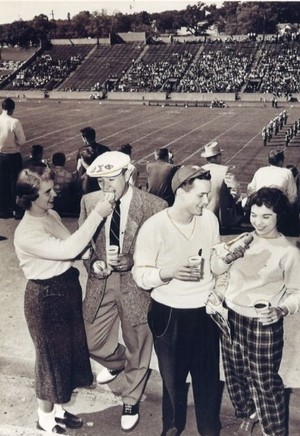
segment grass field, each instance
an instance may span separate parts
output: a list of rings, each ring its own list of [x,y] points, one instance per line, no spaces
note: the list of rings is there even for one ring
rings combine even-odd
[[[235,173],[242,186],[243,193],[257,168],[266,164],[268,151],[275,148],[285,149],[284,135],[289,126],[300,117],[300,104],[282,104],[277,110],[269,105],[265,107],[263,103],[245,104],[232,103],[228,108],[211,108],[145,106],[141,103],[132,104],[91,101],[64,101],[46,100],[22,101],[16,103],[15,116],[22,121],[27,139],[23,152],[24,158],[29,155],[31,145],[39,143],[44,146],[44,157],[50,159],[54,152],[63,151],[67,157],[67,168],[75,170],[75,160],[78,148],[82,145],[80,133],[80,129],[87,126],[93,126],[97,133],[97,141],[106,144],[114,150],[124,143],[130,143],[133,148],[133,158],[140,170],[141,182],[145,183],[145,164],[153,159],[153,152],[156,147],[167,147],[173,151],[175,157],[174,164],[205,164],[205,159],[199,156],[205,144],[216,139],[223,150],[223,164],[235,165]],[[288,123],[265,148],[262,143],[261,129],[283,109],[287,109],[289,114]],[[285,152],[286,160],[285,164],[295,164],[300,170],[300,132]]]

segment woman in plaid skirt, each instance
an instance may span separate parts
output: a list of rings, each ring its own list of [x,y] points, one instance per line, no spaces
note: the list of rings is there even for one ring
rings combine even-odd
[[[290,210],[290,206],[287,197],[278,188],[262,188],[251,196],[249,202],[251,223],[254,228],[252,234],[253,240],[247,250],[244,250],[243,256],[233,261],[228,267],[228,282],[223,297],[227,308],[232,340],[222,335],[222,352],[227,388],[237,416],[242,419],[237,435],[250,435],[256,422],[260,421],[264,436],[282,436],[286,434],[284,388],[282,380],[278,373],[282,357],[283,345],[283,321],[284,317],[297,312],[300,306],[300,283],[299,279],[300,261],[300,250],[285,238],[280,232],[281,227]]]
[[[25,209],[25,214],[15,232],[14,242],[16,253],[25,276],[28,280],[25,292],[25,317],[34,345],[36,354],[35,371],[35,388],[38,404],[38,419],[37,428],[51,433],[66,434],[65,427],[80,428],[83,423],[81,418],[64,410],[62,404],[69,402],[73,389],[77,387],[90,385],[93,381],[82,315],[82,292],[78,277],[79,271],[72,267],[72,260],[84,250],[102,220],[112,212],[112,205],[106,200],[100,201],[81,227],[72,235],[62,223],[58,214],[52,210],[55,196],[54,185],[54,173],[47,167],[25,169],[20,173],[17,184],[18,204]]]

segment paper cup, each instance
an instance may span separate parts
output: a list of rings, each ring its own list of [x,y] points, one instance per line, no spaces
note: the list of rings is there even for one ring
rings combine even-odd
[[[118,260],[119,247],[116,245],[110,245],[107,250],[107,260],[108,264],[109,262]]]
[[[198,255],[193,255],[195,256],[190,256],[188,259],[189,265],[195,267],[196,267],[200,269],[202,260],[202,257]]]
[[[270,306],[270,302],[267,300],[266,300],[260,299],[262,300],[258,300],[254,303],[254,307],[257,313],[259,314],[264,311],[268,309]]]

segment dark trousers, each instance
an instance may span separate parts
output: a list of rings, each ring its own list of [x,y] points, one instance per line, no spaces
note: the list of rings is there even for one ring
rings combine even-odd
[[[15,203],[16,197],[16,183],[19,172],[22,170],[22,158],[20,153],[12,153],[14,154],[2,153],[0,151],[0,213],[4,213],[11,212],[17,208]]]
[[[219,411],[219,337],[217,327],[203,308],[191,309],[175,309],[153,301],[149,315],[149,325],[154,337],[154,346],[158,359],[159,367],[163,382],[163,435],[177,436],[184,428],[185,423],[187,387],[186,380],[188,373],[191,375],[198,432],[202,435],[217,436],[220,430]]]

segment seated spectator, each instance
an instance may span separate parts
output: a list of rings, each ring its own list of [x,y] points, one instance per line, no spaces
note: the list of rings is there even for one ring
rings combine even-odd
[[[71,187],[72,183],[74,180],[74,175],[69,171],[65,168],[66,157],[65,154],[61,152],[58,152],[53,154],[52,159],[53,168],[52,168],[55,174],[54,185],[54,189],[55,191],[58,195],[64,191],[67,190]]]
[[[93,148],[89,146],[84,146],[79,149],[78,156],[79,156],[77,168],[77,180],[78,190],[81,194],[81,195],[99,190],[99,186],[96,178],[92,178],[87,175],[86,172],[87,169],[96,158],[97,156]]]
[[[75,183],[75,174],[73,174],[65,168],[66,157],[64,153],[58,152],[53,154],[52,159],[52,169],[55,175],[54,182],[54,189],[57,195],[54,199],[54,208],[57,212],[63,216],[68,215],[78,215],[79,213],[80,200],[81,196],[78,195]]]
[[[129,181],[129,183],[133,185],[134,186],[138,186],[138,183],[139,173],[135,165],[132,162],[133,162],[132,159],[130,164],[129,163],[128,169],[131,173]],[[128,143],[120,146],[119,151],[126,154],[130,156],[131,159],[132,153],[132,146]]]
[[[146,170],[148,177],[147,185],[148,187],[148,192],[160,197],[167,201],[170,207],[174,201],[174,194],[171,187],[171,180],[175,172],[176,167],[169,162],[169,152],[167,148],[157,148],[154,153],[155,161],[146,165]]]
[[[38,167],[46,167],[47,165],[46,161],[43,158],[43,146],[38,144],[36,144],[31,146],[31,154],[29,159],[24,161],[23,166],[23,168]]]

